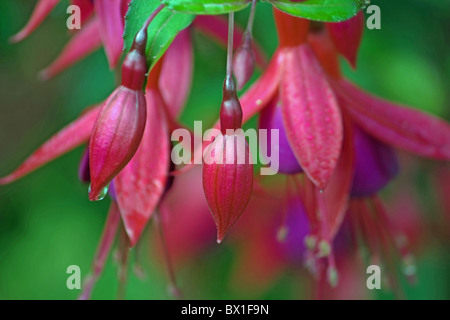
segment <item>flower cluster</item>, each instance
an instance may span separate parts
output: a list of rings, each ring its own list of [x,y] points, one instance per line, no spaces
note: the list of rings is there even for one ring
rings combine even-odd
[[[364,26],[362,11],[342,22],[315,22],[273,9],[279,44],[268,65],[260,47],[252,37],[252,27],[256,4],[254,0],[246,31],[234,26],[231,12],[229,24],[218,16],[197,16],[190,27],[180,32],[160,59],[151,66],[148,62],[148,27],[163,8],[158,6],[135,36],[133,44],[121,63],[122,76],[120,84],[103,103],[88,109],[77,119],[48,140],[12,173],[0,179],[1,185],[13,182],[54,159],[79,146],[86,147],[79,169],[80,180],[89,184],[89,200],[102,200],[109,192],[111,206],[90,276],[86,279],[80,299],[89,298],[115,240],[119,236],[118,260],[121,265],[121,278],[125,279],[128,250],[138,244],[149,221],[154,220],[163,244],[163,255],[167,264],[171,292],[179,296],[171,260],[187,255],[211,243],[209,208],[217,228],[217,243],[235,226],[234,236],[242,243],[242,260],[235,273],[236,281],[247,281],[254,287],[263,286],[279,271],[301,262],[316,277],[318,292],[327,298],[326,287],[350,283],[355,266],[348,239],[367,245],[372,261],[394,265],[398,255],[406,265],[412,265],[411,245],[420,229],[413,217],[389,217],[378,193],[399,173],[398,149],[421,157],[450,161],[450,125],[442,119],[372,96],[344,78],[340,69],[339,56],[343,57],[355,68]],[[201,171],[193,167],[176,168],[171,159],[170,131],[182,126],[178,119],[190,90],[193,70],[192,28],[198,30],[228,47],[228,60],[221,107],[216,127],[221,129],[211,143],[202,147],[208,158],[223,159],[220,163],[206,160]],[[103,45],[111,68],[115,68],[121,60],[125,19],[130,0],[71,0],[81,8],[83,28],[75,33],[58,58],[40,74],[42,78],[49,79]],[[278,151],[280,162],[277,182],[272,185],[254,174],[249,145],[241,131],[242,125],[255,115],[259,115],[259,128],[279,131],[278,147],[267,150],[269,154]],[[29,22],[12,40],[21,41],[35,30],[57,4],[58,0],[40,0]],[[255,67],[262,69],[262,75],[241,94],[236,93],[252,79]],[[254,274],[242,276],[244,270],[255,270]],[[238,46],[232,60],[234,44]],[[414,277],[411,267],[407,276]]]

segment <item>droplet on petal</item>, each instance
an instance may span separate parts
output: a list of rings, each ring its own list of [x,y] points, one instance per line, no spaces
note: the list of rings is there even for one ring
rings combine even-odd
[[[105,187],[101,189],[101,191],[94,196],[93,196],[91,200],[94,201],[100,201],[104,199],[108,193],[109,187],[110,186],[105,186]],[[90,185],[88,191],[90,195],[92,192],[92,186]]]

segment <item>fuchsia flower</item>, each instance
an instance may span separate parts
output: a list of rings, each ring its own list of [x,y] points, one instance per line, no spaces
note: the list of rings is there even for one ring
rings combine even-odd
[[[448,149],[450,145],[450,128],[446,122],[418,111],[398,106],[367,95],[336,74],[336,52],[333,46],[315,39],[307,41],[308,26],[306,21],[275,11],[276,22],[280,40],[280,45],[265,73],[241,98],[244,122],[261,110],[265,113],[272,112],[272,127],[283,128],[282,136],[286,136],[291,150],[303,170],[317,188],[326,190],[337,165],[342,146],[344,117],[348,116],[368,133],[389,144],[426,156],[438,159],[449,159]],[[344,23],[360,25],[360,16]],[[279,120],[280,110],[282,115],[282,127]],[[354,44],[348,40],[347,47]],[[333,48],[331,52],[327,52],[328,48]],[[354,41],[359,43],[359,37]],[[357,35],[361,33],[352,32]]]
[[[247,281],[263,286],[288,266],[296,265],[303,257],[309,270],[318,276],[321,290],[329,284],[338,285],[336,268],[344,264],[343,278],[349,278],[355,257],[348,252],[346,234],[362,229],[363,239],[376,261],[383,258],[393,265],[390,250],[397,233],[417,234],[417,219],[408,225],[400,218],[391,221],[377,193],[395,177],[400,169],[394,147],[437,160],[450,160],[450,125],[444,121],[421,112],[373,97],[342,77],[337,54],[343,55],[354,68],[363,28],[363,13],[345,22],[327,24],[325,29],[310,26],[308,21],[274,10],[280,45],[261,76],[238,101],[234,81],[229,73],[225,81],[219,122],[221,131],[207,149],[202,179],[204,194],[216,226],[219,244],[247,207],[249,214],[238,227],[249,241],[242,246],[242,261],[235,271],[237,281],[242,281],[242,270],[253,270]],[[193,202],[187,213],[174,222],[176,212],[185,209],[172,200],[189,186],[189,182],[176,180],[173,194],[172,186],[169,133],[177,125],[177,121],[190,90],[193,67],[192,45],[189,30],[182,31],[151,71],[144,88],[148,68],[145,55],[146,31],[146,26],[136,36],[134,45],[123,61],[121,84],[104,103],[87,110],[79,118],[48,140],[12,173],[0,179],[0,184],[10,183],[76,147],[90,143],[83,156],[79,170],[80,181],[90,182],[89,198],[93,201],[104,196],[104,190],[110,184],[111,206],[92,269],[80,298],[89,298],[94,284],[101,273],[116,236],[120,233],[119,254],[122,282],[124,282],[129,248],[137,245],[152,215],[160,232],[171,284],[176,289],[168,251],[180,257],[211,237],[211,230],[200,215],[207,208],[198,185],[188,192]],[[50,78],[103,44],[111,67],[115,67],[122,55],[124,16],[130,0],[72,0],[82,8],[84,27],[76,33],[58,58],[40,76]],[[238,129],[256,113],[260,113],[259,128],[280,130],[280,141],[277,151],[280,156],[279,172],[286,175],[286,189],[279,192],[281,199],[251,199],[254,187],[253,167],[248,143]],[[250,79],[255,64],[265,67],[265,58],[257,44],[250,45],[245,33],[238,29],[232,40],[236,45],[244,39],[244,46],[236,52],[235,73],[240,88]],[[198,15],[192,26],[223,43],[227,41],[226,23],[219,18]],[[40,0],[27,26],[11,39],[19,42],[36,29],[59,1]],[[401,259],[409,261],[409,245],[405,244],[399,247]],[[173,227],[166,244],[163,226],[170,223]],[[332,246],[334,241],[337,254],[336,260]]]

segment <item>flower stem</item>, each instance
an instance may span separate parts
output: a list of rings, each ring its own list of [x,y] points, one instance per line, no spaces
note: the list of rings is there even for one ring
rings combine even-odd
[[[227,65],[226,78],[228,79],[232,79],[233,67],[233,62],[232,64],[233,58],[233,42],[234,22],[234,12],[230,12],[229,15],[228,39],[227,52]]]
[[[151,22],[156,16],[164,7],[165,6],[164,4],[160,4],[152,13],[147,19],[143,26],[143,28],[147,29],[149,26],[149,25]]]
[[[254,20],[256,8],[256,4],[257,0],[252,0],[252,5],[250,13],[246,30],[246,34],[247,33],[251,35],[252,33],[252,31]]]

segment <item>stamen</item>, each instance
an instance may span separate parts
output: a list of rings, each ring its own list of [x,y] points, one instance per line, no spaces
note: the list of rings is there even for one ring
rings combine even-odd
[[[339,277],[339,276],[335,263],[335,258],[333,253],[331,251],[329,255],[328,254],[328,259],[327,278],[329,285],[334,288],[335,287],[338,285]]]
[[[410,283],[416,282],[416,272],[415,259],[408,246],[409,242],[405,235],[401,234],[398,230],[395,229],[390,221],[385,208],[381,200],[378,196],[374,196],[371,198],[371,202],[377,215],[380,224],[380,228],[384,229],[385,236],[392,246],[393,246],[397,249],[398,253],[401,257],[403,265],[403,272],[407,278]]]
[[[280,225],[277,232],[277,239],[280,243],[285,241],[289,231],[289,229],[287,225],[287,218],[288,204],[291,199],[292,199],[293,195],[293,181],[291,181],[291,177],[287,175],[286,180],[285,195],[283,201],[283,207],[281,211],[281,218]]]

